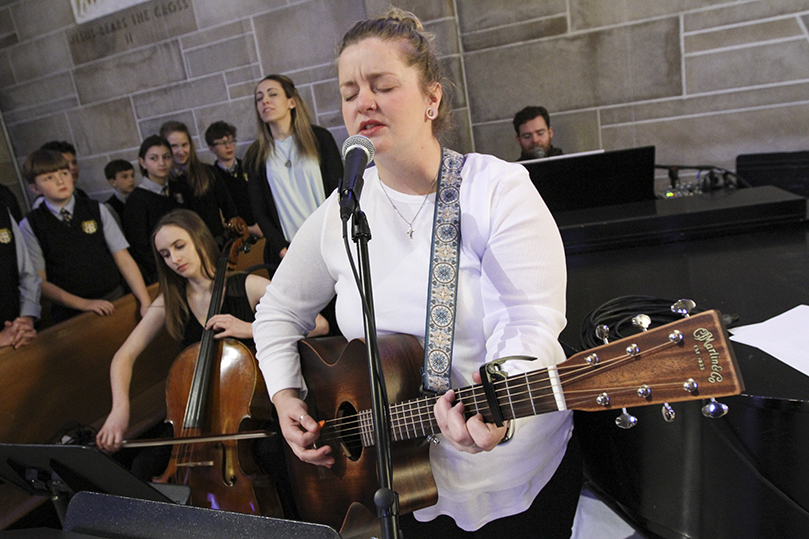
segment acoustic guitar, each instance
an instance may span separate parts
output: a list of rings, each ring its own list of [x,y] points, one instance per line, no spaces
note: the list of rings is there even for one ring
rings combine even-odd
[[[462,400],[468,417],[481,413],[489,423],[500,417],[507,420],[566,409],[588,411],[616,410],[621,408],[738,395],[744,388],[719,312],[709,311],[579,353],[555,367],[540,369],[493,382],[494,414],[482,384],[456,389],[456,398]],[[378,486],[376,475],[373,423],[371,418],[366,348],[362,340],[347,341],[335,337],[300,341],[302,370],[309,389],[307,401],[310,415],[323,423],[319,444],[331,444],[335,463],[331,469],[303,463],[289,451],[288,461],[295,500],[302,519],[340,528],[352,510],[363,505],[371,515],[375,514],[373,495]],[[419,396],[423,350],[413,336],[394,335],[378,339],[386,381],[390,406],[394,490],[399,494],[402,514],[435,504],[438,495],[429,465],[427,437],[440,433],[432,411],[437,398]]]

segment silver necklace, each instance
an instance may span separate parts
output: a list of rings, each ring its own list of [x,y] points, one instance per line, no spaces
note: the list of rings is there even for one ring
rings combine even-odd
[[[424,207],[429,196],[432,192],[432,190],[425,195],[423,200],[417,211],[411,220],[409,221],[405,218],[393,202],[386,190],[384,183],[380,179],[380,184],[382,188],[383,192],[393,208],[399,216],[408,226],[406,233],[412,242],[414,230],[412,225],[423,208]],[[434,186],[437,180],[437,176],[430,185]]]
[[[280,145],[280,142],[276,142],[276,148],[281,155],[282,157],[286,158],[284,165],[287,168],[291,168],[291,160],[290,158],[292,150],[292,145],[290,148],[289,154],[284,154]],[[293,140],[293,144],[294,146],[294,142]]]

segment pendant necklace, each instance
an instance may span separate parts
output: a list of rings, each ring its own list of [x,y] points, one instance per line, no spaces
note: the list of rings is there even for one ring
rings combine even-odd
[[[281,147],[281,143],[276,141],[276,147],[281,155],[285,160],[284,166],[287,168],[291,168],[292,164],[291,163],[291,158],[292,145],[290,145],[290,149],[288,154],[284,153]],[[287,140],[291,140],[290,136]],[[293,143],[294,145],[294,140]]]
[[[393,208],[399,216],[408,226],[406,233],[409,237],[411,242],[412,242],[414,230],[412,225],[423,208],[424,207],[429,196],[432,192],[432,188],[424,197],[421,204],[412,219],[409,221],[405,218],[393,202],[389,195],[383,182],[380,179],[380,184],[382,188],[383,192]],[[434,187],[437,181],[437,177],[431,182],[431,186]]]

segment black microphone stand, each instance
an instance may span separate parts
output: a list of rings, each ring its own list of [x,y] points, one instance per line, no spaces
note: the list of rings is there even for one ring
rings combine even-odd
[[[391,428],[386,387],[378,347],[368,248],[371,235],[366,216],[360,209],[358,199],[352,215],[352,238],[358,249],[358,262],[361,288],[360,293],[364,298],[363,309],[372,405],[372,415],[377,458],[377,472],[379,480],[379,488],[373,496],[384,539],[400,539],[398,494],[393,490],[390,434]]]

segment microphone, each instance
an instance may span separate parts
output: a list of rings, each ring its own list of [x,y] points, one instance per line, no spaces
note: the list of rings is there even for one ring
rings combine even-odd
[[[547,155],[545,155],[545,150],[541,146],[537,146],[532,152],[534,158],[543,158]]]
[[[356,135],[348,138],[343,144],[342,151],[344,162],[344,174],[343,179],[339,186],[339,195],[340,213],[342,221],[347,221],[353,213],[358,203],[363,186],[363,173],[368,163],[373,160],[375,153],[374,145],[368,138],[361,135]]]

